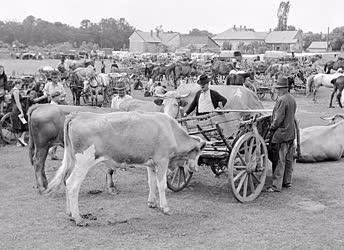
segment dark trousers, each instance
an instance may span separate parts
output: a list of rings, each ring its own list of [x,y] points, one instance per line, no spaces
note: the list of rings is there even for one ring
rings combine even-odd
[[[282,185],[291,183],[294,160],[293,158],[294,152],[294,144],[292,140],[287,142],[277,143],[272,143],[270,146],[269,158],[272,163],[273,177],[273,185],[277,190],[281,191]]]

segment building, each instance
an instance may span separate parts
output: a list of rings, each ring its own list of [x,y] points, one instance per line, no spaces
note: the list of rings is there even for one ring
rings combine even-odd
[[[135,30],[129,38],[129,51],[135,53],[154,53],[165,52],[169,50],[169,47],[173,48],[178,46],[178,41],[179,33],[171,32],[154,32],[152,31],[148,32],[144,32],[139,30]]]
[[[180,35],[179,38],[179,44],[178,48],[187,48],[191,50],[191,52],[201,53],[208,52],[216,53],[220,52],[220,47],[213,39],[208,36],[204,35],[194,36],[196,35]]]
[[[331,45],[328,45],[326,41],[313,41],[310,45],[307,50],[310,52],[323,52],[332,51]]]
[[[266,36],[265,41],[266,45],[268,45],[269,49],[272,50],[280,51],[295,52],[302,52],[303,46],[302,31],[272,31]]]
[[[266,37],[268,33],[266,32],[256,32],[252,29],[248,29],[244,26],[236,27],[236,25],[233,26],[233,27],[219,34],[218,34],[212,38],[222,49],[237,50],[240,44],[248,45],[254,43],[252,42],[264,43],[265,41],[265,37]]]
[[[205,36],[183,35],[178,33],[172,32],[164,32],[160,31],[152,32],[144,32],[139,30],[135,30],[129,38],[129,51],[135,53],[149,53],[174,52],[178,49],[182,48],[191,50],[191,52],[219,52],[220,48],[218,44],[212,39],[208,36],[204,35]]]

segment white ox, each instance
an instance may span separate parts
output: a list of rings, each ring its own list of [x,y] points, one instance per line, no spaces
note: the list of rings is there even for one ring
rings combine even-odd
[[[62,183],[66,183],[67,212],[75,221],[78,226],[87,225],[80,215],[78,205],[78,194],[82,182],[91,168],[101,162],[109,162],[108,166],[112,168],[124,168],[129,164],[138,164],[147,166],[149,190],[148,203],[149,207],[157,207],[155,193],[158,186],[161,210],[165,213],[170,213],[165,194],[167,169],[177,167],[182,161],[184,166],[190,170],[196,170],[199,154],[206,143],[199,138],[191,136],[173,119],[164,114],[158,113],[123,112],[100,114],[85,112],[67,116],[64,126],[64,142],[65,146],[63,162],[56,175],[49,184],[46,192],[48,193],[56,189]]]
[[[344,115],[336,115],[330,118],[324,118],[324,119],[332,121],[334,124],[326,126],[314,126],[303,129],[300,130],[300,140],[301,154],[298,162],[315,162],[331,160],[335,161],[341,159],[344,154],[344,137],[341,135],[344,135]]]

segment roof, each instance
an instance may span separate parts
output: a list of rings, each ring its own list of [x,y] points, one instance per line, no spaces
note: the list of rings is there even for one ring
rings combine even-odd
[[[274,31],[270,33],[269,33],[265,39],[265,42],[268,43],[296,43],[297,41],[297,37],[298,31]]]
[[[177,35],[178,35],[178,33],[172,32],[160,32],[158,37],[157,32],[145,32],[138,30],[134,31],[146,42],[157,43],[163,43],[167,42]]]
[[[237,31],[232,28],[229,29],[213,37],[214,40],[264,40],[266,36],[269,33],[265,32],[261,32],[247,31],[241,31],[243,30]]]
[[[189,45],[210,45],[214,45],[214,47],[219,47],[219,45],[212,39],[209,36],[205,35],[198,35],[200,36],[192,35],[181,35],[180,38],[180,46],[182,47],[186,47]]]
[[[325,41],[313,41],[308,48],[309,49],[327,49],[327,42]]]

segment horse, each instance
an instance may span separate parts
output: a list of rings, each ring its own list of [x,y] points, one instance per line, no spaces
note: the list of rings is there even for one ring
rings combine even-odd
[[[71,60],[66,60],[65,63],[65,68],[68,70],[72,70],[72,71],[77,69],[78,68],[88,68],[86,67],[90,66],[94,67],[94,61],[92,60],[85,60],[81,61]]]
[[[173,67],[174,79],[174,88],[177,89],[177,79],[178,81],[181,77],[185,77],[187,78],[189,77],[198,75],[199,73],[197,70],[196,64],[195,62],[191,62],[191,63],[182,64],[180,63],[176,64],[174,68]]]
[[[309,76],[307,79],[306,87],[306,91],[307,97],[312,91],[313,93],[313,101],[315,104],[316,100],[316,94],[320,87],[320,86],[324,86],[329,88],[333,88],[334,87],[332,83],[330,82],[334,79],[338,78],[338,77],[344,75],[339,73],[331,74],[317,73],[319,74]]]
[[[233,69],[225,79],[226,85],[237,85],[244,86],[248,88],[254,92],[256,92],[256,88],[255,87],[250,81],[246,81],[247,77],[248,78],[252,81],[254,81],[254,76],[255,72],[254,71],[250,71],[246,72],[242,71],[234,72],[234,70]]]
[[[337,100],[340,107],[341,108],[343,108],[342,91],[343,93],[344,85],[344,75],[340,76],[339,77],[332,80],[331,81],[334,87],[333,91],[331,95],[330,103],[329,107],[331,108],[335,108],[332,105],[333,98],[335,93],[337,92]]]
[[[326,74],[330,74],[331,70],[331,69],[336,70],[338,70],[340,68],[344,69],[344,60],[342,60],[332,61],[334,60],[327,62],[324,67],[324,71]]]
[[[74,70],[69,74],[69,78],[70,84],[69,86],[71,90],[73,98],[73,104],[79,106],[80,104],[80,98],[83,91],[84,81],[89,80],[93,77],[95,73],[95,69],[90,65],[86,68],[78,68]]]
[[[218,82],[217,78],[219,75],[222,76],[227,76],[230,72],[230,71],[234,69],[234,67],[232,63],[228,62],[221,61],[217,60],[212,65],[212,71],[213,79],[216,85]]]
[[[91,97],[91,105],[94,106],[94,102],[95,100],[95,105],[98,106],[98,96],[100,93],[103,97],[103,102],[106,103],[110,102],[110,97],[106,96],[107,89],[110,84],[111,79],[109,75],[104,73],[99,73],[101,74],[94,74],[88,81],[84,81],[84,85],[83,89],[84,93],[89,93]]]
[[[266,75],[270,75],[270,77],[274,77],[276,78],[280,75],[288,75],[290,72],[290,66],[291,65],[287,64],[274,63],[269,66],[265,72]]]

